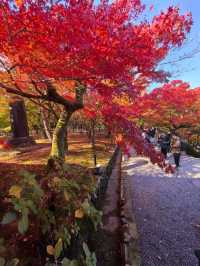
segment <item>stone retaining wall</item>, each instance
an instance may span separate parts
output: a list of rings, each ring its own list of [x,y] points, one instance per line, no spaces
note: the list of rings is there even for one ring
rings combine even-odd
[[[139,237],[134,213],[133,212],[133,204],[131,195],[132,195],[131,187],[126,172],[126,162],[122,162],[121,176],[120,183],[120,213],[122,232],[122,238],[121,251],[123,259],[123,266],[139,266],[141,265],[141,261],[138,241],[139,243]]]
[[[116,161],[117,157],[121,151],[120,150],[117,146],[113,154],[106,167],[103,171],[101,175],[99,176],[98,177],[98,186],[96,191],[92,196],[92,201],[94,205],[98,208],[100,208],[102,201],[103,201],[106,190],[107,189],[109,180],[112,173],[112,171],[115,166]]]

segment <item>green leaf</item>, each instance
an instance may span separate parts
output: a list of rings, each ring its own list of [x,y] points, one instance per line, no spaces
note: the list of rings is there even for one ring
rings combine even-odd
[[[54,263],[48,262],[44,264],[46,265],[44,266],[54,266]]]
[[[85,260],[86,266],[96,266],[96,264],[97,262],[95,253],[91,252],[90,251],[86,243],[84,241],[83,246],[83,251],[84,249],[86,259]]]
[[[18,231],[22,234],[24,234],[28,229],[29,223],[28,216],[28,212],[23,212],[22,215],[21,219],[18,221]]]
[[[90,252],[88,247],[86,243],[84,241],[83,245],[83,249],[85,253],[86,257],[90,256]]]
[[[79,264],[77,260],[69,260],[68,258],[64,258],[62,261],[62,266],[79,266]]]
[[[61,238],[59,238],[55,246],[55,255],[54,255],[56,259],[59,257],[63,249],[63,242]]]
[[[36,207],[36,206],[32,200],[27,200],[27,202],[26,202],[28,207],[29,207],[34,214],[37,214],[38,212],[38,211]]]
[[[4,266],[5,264],[5,259],[1,257],[0,258],[0,266]]]
[[[22,205],[22,201],[23,203],[22,199],[12,199],[12,202],[14,206],[14,209],[17,211],[21,211],[22,207],[23,209]]]
[[[65,226],[64,228],[64,241],[68,246],[70,244],[71,240],[71,235],[69,231]]]
[[[87,200],[86,200],[82,203],[82,207],[86,215],[90,218],[93,223],[95,230],[97,230],[97,226],[101,223],[102,217],[102,212],[97,210],[93,205],[92,203]]]
[[[17,266],[19,262],[19,259],[15,258],[10,261],[6,263],[6,266]]]
[[[34,180],[35,178],[35,174],[33,174],[25,170],[21,170],[19,174],[28,180]]]
[[[69,266],[71,262],[72,261],[67,258],[64,258],[62,261],[62,265],[65,266]]]
[[[9,212],[5,214],[2,220],[1,224],[6,225],[4,224],[8,224],[16,220],[17,216],[16,218],[16,213],[12,212]]]

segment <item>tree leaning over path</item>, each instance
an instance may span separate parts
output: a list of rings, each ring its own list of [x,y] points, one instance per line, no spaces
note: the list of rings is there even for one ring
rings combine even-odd
[[[139,0],[125,0],[110,2],[101,0],[98,5],[86,0],[78,1],[31,0],[17,1],[11,4],[9,0],[2,0],[0,4],[0,67],[1,71],[0,88],[5,92],[28,98],[40,105],[50,102],[61,106],[62,110],[56,127],[53,134],[50,162],[64,162],[65,137],[68,123],[72,113],[84,107],[84,96],[86,92],[90,97],[90,92],[94,91],[111,106],[114,97],[126,92],[129,98],[134,99],[144,91],[146,84],[154,80],[166,79],[165,73],[156,70],[158,63],[165,58],[168,53],[173,47],[181,45],[190,29],[192,23],[191,14],[181,15],[177,7],[170,7],[159,15],[154,17],[151,23],[145,21],[137,22],[137,18],[145,8]],[[73,82],[73,86],[68,90],[67,82]]]

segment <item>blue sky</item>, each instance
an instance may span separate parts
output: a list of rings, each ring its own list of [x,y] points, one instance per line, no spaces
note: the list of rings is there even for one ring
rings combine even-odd
[[[193,23],[191,31],[187,36],[187,38],[183,46],[178,48],[171,52],[168,56],[158,67],[159,69],[163,69],[170,72],[172,76],[170,79],[180,79],[189,83],[192,88],[200,87],[200,5],[200,0],[141,0],[142,3],[146,5],[146,9],[142,15],[142,19],[144,16],[147,20],[151,20],[154,15],[158,15],[161,10],[166,10],[170,6],[178,6],[182,14],[189,12],[191,12],[193,17]],[[175,61],[181,57],[191,54],[195,50],[199,52],[194,54],[190,59],[186,59],[172,64],[168,64],[168,62]],[[160,86],[160,84],[152,84],[149,90],[151,90],[156,87]],[[153,5],[154,7],[153,11],[150,11],[150,6]],[[96,4],[100,0],[95,0]]]
[[[182,47],[177,49],[170,53],[170,54],[163,63],[176,60],[177,59],[185,54],[190,54],[194,49],[199,50],[199,53],[197,53],[190,59],[186,59],[182,61],[176,63],[170,64],[164,64],[160,65],[160,68],[170,71],[172,75],[171,79],[180,79],[189,82],[191,85],[191,87],[200,87],[200,0],[144,0],[142,1],[146,6],[145,16],[148,20],[152,18],[153,15],[158,14],[161,10],[165,10],[168,6],[172,5],[179,6],[182,14],[183,13],[190,11],[193,17],[193,25],[190,34],[188,34],[187,39]],[[153,3],[154,9],[152,12],[149,12],[149,8]],[[153,84],[152,88],[159,85],[157,84]]]

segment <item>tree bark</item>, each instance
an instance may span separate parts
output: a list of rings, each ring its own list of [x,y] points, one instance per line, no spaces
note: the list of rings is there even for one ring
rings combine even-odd
[[[67,145],[67,131],[70,118],[73,113],[79,109],[83,108],[83,96],[85,92],[85,88],[82,84],[78,83],[75,89],[75,95],[76,101],[68,104],[64,105],[56,126],[56,127],[53,133],[51,151],[47,166],[49,170],[53,169],[54,170],[63,170],[63,167]],[[66,100],[63,98],[58,94],[57,94],[55,89],[54,88],[50,88],[48,97],[58,97],[59,99]]]
[[[68,136],[68,127],[66,128],[66,132],[65,145],[65,153],[68,153],[69,149]]]
[[[45,114],[44,115],[43,110],[41,110],[42,121],[44,129],[45,134],[49,141],[50,140],[51,142],[52,138],[47,124],[47,120]]]
[[[92,119],[91,124],[91,131],[92,135],[91,133],[92,146],[93,156],[94,165],[96,168],[97,162],[96,147],[95,131],[95,121],[96,120]]]
[[[55,129],[53,133],[52,143],[50,157],[48,161],[48,167],[51,168],[57,169],[63,165],[65,157],[66,147],[67,147],[66,138],[68,123],[72,114],[73,113],[69,111],[64,108],[60,115],[60,116]]]

